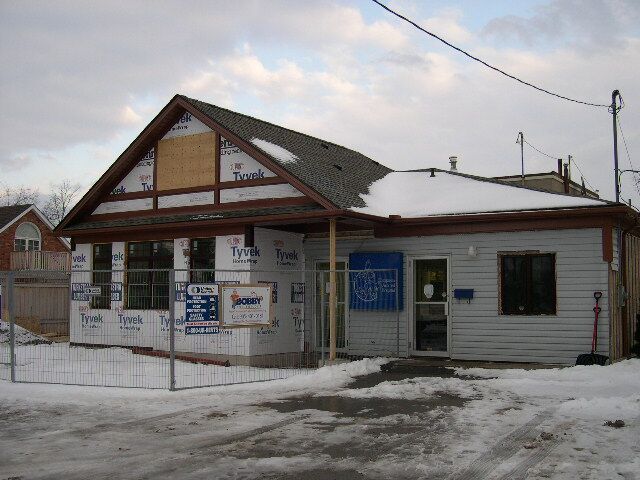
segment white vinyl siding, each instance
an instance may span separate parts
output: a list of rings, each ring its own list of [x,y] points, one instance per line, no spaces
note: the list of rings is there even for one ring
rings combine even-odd
[[[399,251],[405,253],[405,309],[400,313],[401,355],[408,355],[407,327],[410,320],[411,306],[407,301],[407,293],[412,286],[412,279],[406,277],[408,270],[408,256],[449,256],[451,260],[451,297],[455,288],[474,288],[474,299],[469,303],[451,298],[451,359],[556,363],[573,364],[577,355],[589,351],[593,324],[594,290],[602,291],[598,352],[607,355],[609,334],[608,293],[608,264],[602,260],[602,234],[600,228],[584,229],[534,231],[360,240],[337,240],[337,255],[347,257],[353,251]],[[557,302],[557,314],[522,316],[499,315],[498,252],[512,252],[534,250],[556,254]],[[388,336],[395,327],[394,313],[356,313],[352,312],[349,321],[350,348],[371,350],[376,343],[389,345]],[[305,255],[308,260],[328,257],[328,239],[305,241]],[[478,253],[477,257],[468,256],[469,246],[476,246]]]

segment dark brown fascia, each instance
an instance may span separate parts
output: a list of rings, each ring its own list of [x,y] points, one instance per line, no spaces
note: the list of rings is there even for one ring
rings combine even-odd
[[[78,236],[93,235],[103,233],[126,232],[130,232],[138,230],[152,230],[157,231],[178,229],[185,231],[191,228],[205,228],[209,227],[214,228],[241,225],[254,225],[258,226],[267,224],[286,224],[292,222],[297,223],[301,223],[308,220],[346,217],[345,210],[329,210],[325,211],[309,212],[279,215],[268,215],[248,217],[243,217],[223,219],[199,220],[194,225],[194,222],[179,222],[144,225],[134,225],[114,227],[108,227],[92,229],[76,229],[70,228],[63,231],[64,235],[73,237]]]
[[[399,217],[391,219],[389,223],[398,224],[442,224],[493,221],[502,221],[543,218],[560,218],[578,216],[589,216],[616,215],[622,218],[628,218],[627,222],[639,214],[628,206],[620,204],[621,205],[608,205],[592,207],[551,209],[543,210],[529,210],[505,212],[451,215],[413,218],[405,218]]]
[[[613,226],[615,222],[615,215],[622,217],[633,211],[629,207],[621,206],[602,207],[562,210],[557,210],[514,212],[478,215],[468,215],[410,218],[387,218],[343,209],[278,215],[266,215],[260,216],[205,220],[198,221],[198,226],[218,226],[242,224],[285,224],[292,221],[297,222],[316,219],[342,218],[359,220],[382,227],[429,226],[460,224],[473,224],[493,222],[506,223],[516,221],[533,221],[541,219],[555,219],[560,227],[564,219],[580,217],[591,217],[600,222],[604,221]],[[86,230],[64,229],[62,233],[69,236],[93,232],[123,230],[177,228],[185,228],[185,222],[176,222],[151,225],[139,225]],[[505,231],[510,230],[506,226]]]

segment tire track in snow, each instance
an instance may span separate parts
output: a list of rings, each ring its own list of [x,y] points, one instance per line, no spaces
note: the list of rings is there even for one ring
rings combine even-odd
[[[521,480],[525,479],[529,469],[538,464],[547,457],[556,446],[560,443],[560,439],[557,438],[553,440],[547,441],[540,447],[535,450],[535,452],[524,459],[509,472],[499,478],[498,480]]]
[[[529,469],[535,466],[544,460],[552,451],[556,447],[561,443],[560,436],[556,435],[552,439],[546,440],[529,455],[522,460],[509,471],[497,480],[518,480],[525,479]],[[571,422],[567,422],[555,428],[555,431],[566,430],[571,424]]]
[[[190,445],[190,449],[204,449],[212,447],[234,443],[248,439],[298,422],[308,418],[311,414],[302,414],[288,417],[283,420],[252,429],[244,432],[228,435],[213,441],[208,441],[196,442]]]
[[[538,414],[528,422],[513,431],[504,437],[489,450],[474,461],[465,469],[450,476],[448,480],[477,480],[485,478],[491,473],[503,462],[517,453],[522,447],[522,443],[526,441],[533,441],[538,436],[534,429],[550,418],[555,410],[555,408],[546,410]]]

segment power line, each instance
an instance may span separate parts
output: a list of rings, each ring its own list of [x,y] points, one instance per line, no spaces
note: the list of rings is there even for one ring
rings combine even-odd
[[[460,48],[455,46],[439,36],[423,28],[413,21],[399,13],[393,10],[377,0],[371,0],[375,3],[390,13],[414,26],[416,28],[466,56],[503,75],[525,85],[547,94],[564,100],[595,107],[602,107],[609,108],[610,105],[601,104],[578,100],[555,93],[526,81],[508,73],[503,70],[488,63]]]
[[[616,111],[617,120],[618,120],[617,124],[621,134],[627,157],[628,162],[632,171],[636,170],[632,162],[625,136],[622,127],[619,115],[618,115]],[[640,177],[637,173],[633,173],[634,181],[635,188],[640,196]]]
[[[524,144],[525,143],[530,147],[539,153],[547,157],[554,159],[558,159],[560,157],[550,155],[540,150],[531,144],[526,140],[524,140]]]
[[[578,164],[575,159],[575,158],[572,157],[573,162],[576,167],[580,173],[582,178],[583,178],[588,186],[594,191],[596,191],[595,187],[592,185],[584,175]]]
[[[554,159],[558,159],[561,157],[557,156],[553,156],[546,153],[537,148],[530,143],[526,140],[524,140],[525,145],[526,144],[534,150],[539,153],[549,158]],[[595,191],[596,190],[594,186],[590,183],[583,173],[574,157],[572,159],[574,164],[578,170],[585,182],[591,189]]]

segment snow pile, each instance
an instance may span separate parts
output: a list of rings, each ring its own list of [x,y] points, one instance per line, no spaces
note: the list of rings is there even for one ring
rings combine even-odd
[[[477,180],[437,170],[435,177],[431,177],[429,172],[392,172],[370,185],[368,194],[360,194],[367,206],[351,208],[356,212],[380,216],[399,215],[403,217],[415,217],[525,210],[597,206],[606,205],[604,201],[582,197],[575,197],[526,189],[518,187]]]
[[[397,381],[391,381],[383,382],[373,387],[357,389],[349,389],[340,391],[337,395],[345,397],[365,399],[366,398],[377,398],[407,400],[421,400],[443,394],[452,395],[466,398],[475,397],[478,393],[478,389],[470,382],[457,378],[450,378],[430,377],[428,378],[416,378]]]
[[[583,418],[600,418],[619,415],[625,417],[640,415],[640,359],[629,359],[605,367],[593,366],[577,366],[559,369],[525,370],[518,369],[500,370],[489,370],[478,368],[456,369],[456,373],[486,378],[485,384],[498,390],[516,392],[530,399],[555,397],[562,401],[558,412]]]
[[[269,155],[283,163],[294,163],[299,159],[296,155],[282,147],[262,139],[254,138],[250,142]]]
[[[15,345],[27,345],[50,344],[51,342],[29,331],[18,325],[14,325]],[[0,321],[0,343],[5,344],[9,344],[10,340],[10,322]]]

